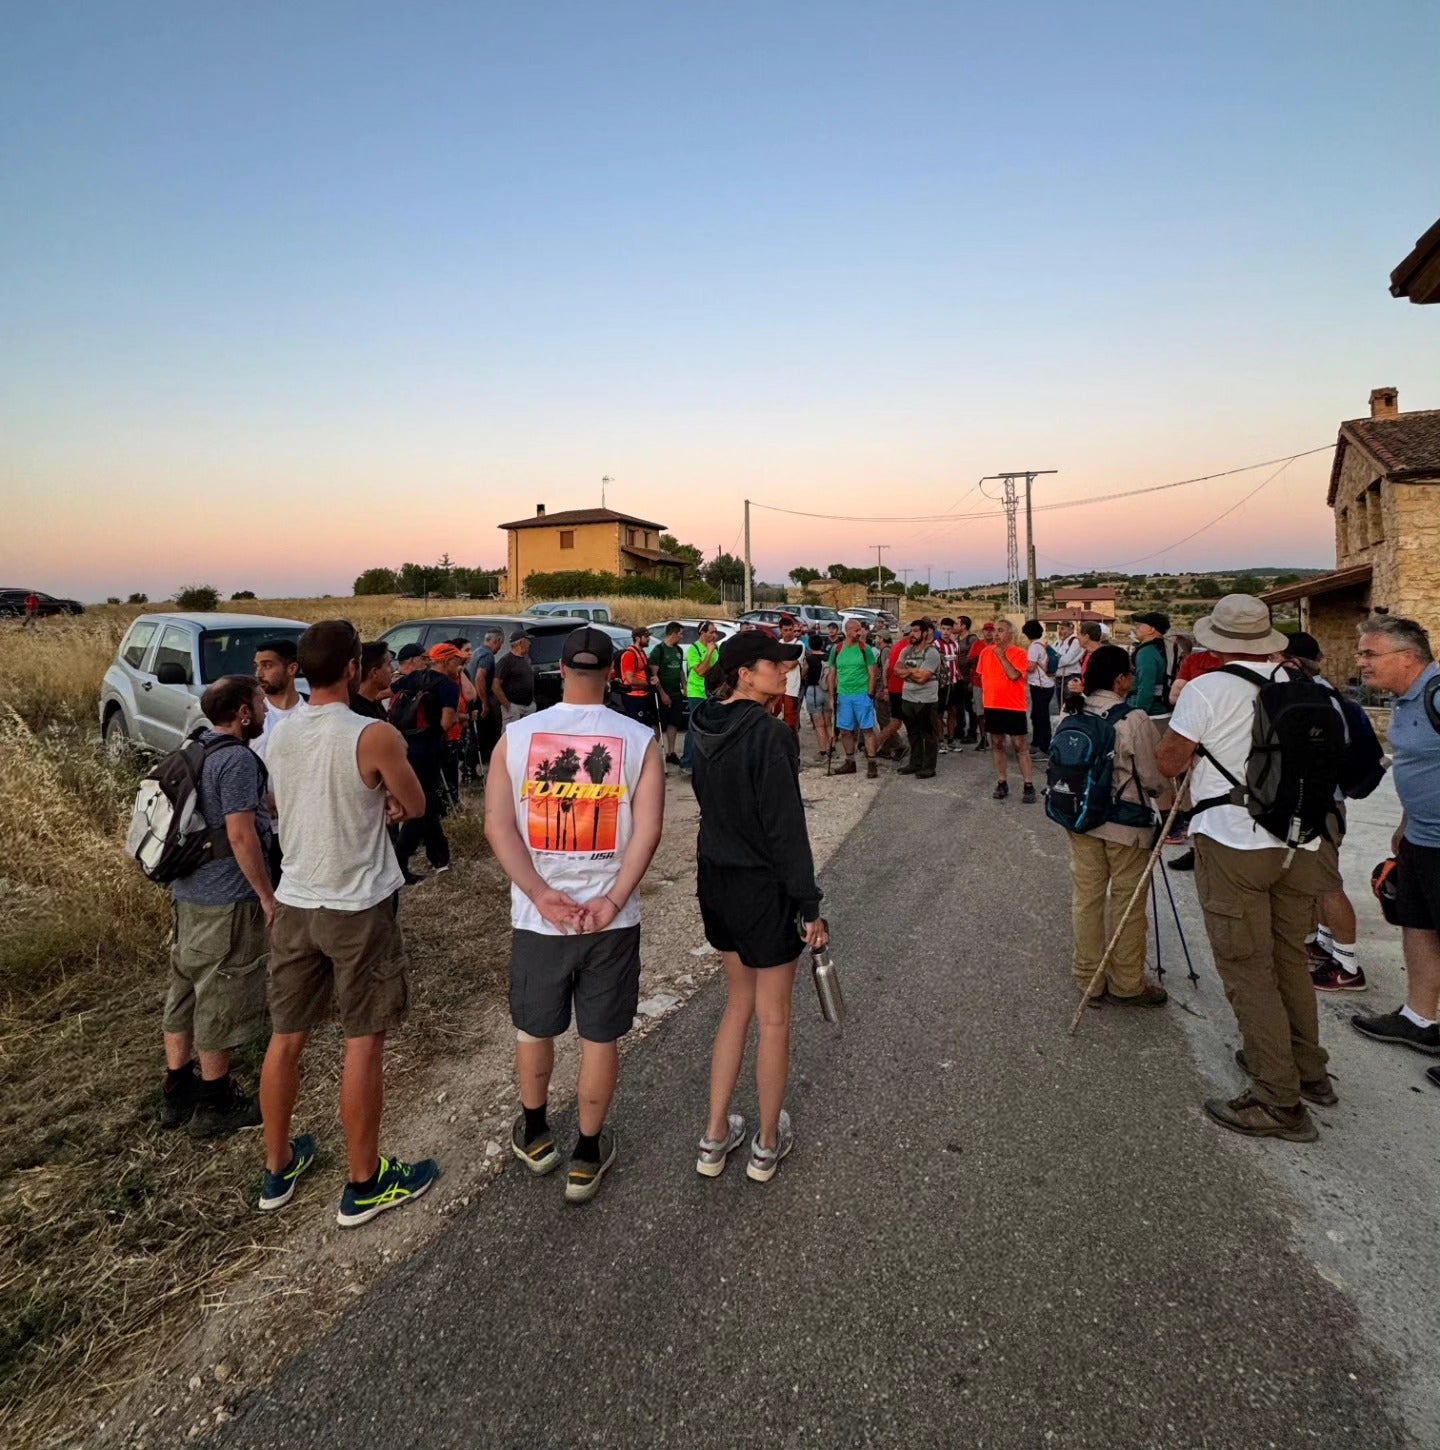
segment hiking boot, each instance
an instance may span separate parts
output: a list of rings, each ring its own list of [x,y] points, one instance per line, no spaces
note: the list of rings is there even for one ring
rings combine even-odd
[[[1310,976],[1315,991],[1326,993],[1365,992],[1368,986],[1362,969],[1357,966],[1354,972],[1347,970],[1336,958],[1330,958],[1328,966],[1312,969]]]
[[[1233,1132],[1252,1137],[1274,1137],[1296,1142],[1313,1142],[1319,1137],[1318,1130],[1303,1104],[1290,1108],[1277,1107],[1262,1102],[1247,1092],[1232,1100],[1216,1098],[1208,1099],[1203,1103],[1204,1110],[1214,1121]]]
[[[780,1163],[793,1148],[794,1134],[789,1113],[781,1110],[777,1142],[774,1147],[767,1148],[760,1146],[758,1129],[752,1141],[750,1158],[746,1170],[748,1179],[758,1182],[769,1182],[774,1176]]]
[[[847,757],[844,763],[832,772],[836,775],[851,775],[857,773],[857,766],[854,757]]]
[[[553,1132],[548,1128],[528,1143],[525,1139],[525,1119],[523,1111],[516,1118],[512,1126],[512,1154],[537,1176],[542,1176],[552,1171],[560,1163],[560,1155],[555,1143]]]
[[[187,1128],[188,1135],[196,1139],[212,1139],[242,1130],[259,1127],[262,1121],[258,1097],[244,1094],[238,1090],[233,1078],[229,1078],[228,1101],[215,1102],[199,1101]]]
[[[158,1120],[161,1127],[168,1130],[177,1128],[187,1123],[194,1113],[199,1093],[200,1079],[193,1062],[187,1068],[185,1076],[178,1079],[172,1088],[168,1077],[163,1085]]]
[[[1158,1007],[1168,1002],[1168,994],[1165,989],[1157,984],[1145,981],[1138,993],[1127,996],[1120,996],[1107,988],[1104,995],[1106,1000],[1117,1005],[1141,1007]]]
[[[346,1183],[336,1221],[341,1228],[359,1227],[386,1211],[404,1206],[425,1193],[439,1176],[438,1163],[428,1159],[414,1165],[381,1156],[378,1170],[371,1184],[358,1187],[352,1183]]]
[[[1007,782],[1003,781],[997,783],[992,794],[992,799],[999,800],[1003,800],[1007,798],[1009,793]]]
[[[1033,783],[1029,782],[1024,784],[1022,792],[1022,803],[1036,803],[1037,797]]]
[[[1320,1106],[1335,1106],[1339,1100],[1329,1075],[1317,1080],[1301,1080],[1300,1091],[1302,1099]],[[1249,1075],[1243,1049],[1238,1049],[1234,1054],[1236,1063],[1242,1071]]]
[[[1306,954],[1308,967],[1312,974],[1335,965],[1335,960],[1332,954],[1319,945],[1318,940],[1306,942]]]
[[[618,1139],[614,1129],[607,1126],[601,1129],[599,1137],[600,1157],[598,1163],[572,1158],[566,1180],[565,1199],[567,1203],[580,1203],[590,1201],[598,1192],[604,1176],[616,1160],[618,1149]]]
[[[1357,1015],[1351,1018],[1351,1026],[1361,1034],[1376,1040],[1404,1045],[1424,1054],[1432,1056],[1440,1056],[1440,1025],[1435,1024],[1421,1028],[1397,1011],[1391,1013],[1371,1016]]]
[[[729,1155],[745,1140],[745,1121],[742,1115],[732,1112],[728,1117],[728,1129],[726,1137],[720,1140],[702,1137],[695,1169],[700,1175],[713,1178],[723,1173]]]
[[[1178,856],[1164,863],[1169,870],[1187,872],[1195,870],[1195,852],[1193,847],[1183,852]]]
[[[316,1154],[315,1140],[309,1135],[301,1135],[291,1141],[291,1157],[287,1166],[278,1172],[264,1171],[257,1207],[262,1212],[278,1210],[292,1199],[298,1179],[313,1165]]]
[[[867,758],[867,763],[866,774],[868,779],[877,779],[879,775],[877,759],[874,756]]]
[[[897,774],[912,775],[918,774],[921,768],[919,761],[916,754],[912,754],[908,763],[899,767]]]

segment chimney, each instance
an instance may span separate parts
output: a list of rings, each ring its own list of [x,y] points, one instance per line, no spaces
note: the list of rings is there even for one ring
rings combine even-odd
[[[536,517],[545,517],[546,513],[546,506],[542,503],[538,503],[536,506]],[[1372,396],[1372,403],[1373,401],[1373,394]]]
[[[1390,419],[1398,417],[1398,389],[1393,387],[1383,387],[1372,390],[1370,397],[1370,415],[1372,419]]]

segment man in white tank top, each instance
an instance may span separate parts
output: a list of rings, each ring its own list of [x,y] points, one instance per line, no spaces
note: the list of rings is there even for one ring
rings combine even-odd
[[[579,1135],[567,1176],[566,1201],[583,1202],[593,1197],[616,1155],[616,1137],[605,1121],[618,1079],[618,1039],[631,1029],[638,1000],[640,969],[638,888],[661,838],[664,807],[664,770],[653,730],[604,705],[614,647],[608,634],[586,626],[568,636],[562,652],[563,703],[508,724],[492,758],[486,794],[485,836],[512,882],[512,950],[510,997],[522,1110],[512,1129],[512,1152],[536,1174],[549,1173],[561,1160],[547,1117],[548,1088],[554,1060],[553,1038],[568,1029],[573,1009],[582,1052],[578,1090]]]
[[[267,1162],[258,1207],[267,1211],[283,1207],[316,1154],[309,1135],[290,1140],[289,1129],[299,1088],[299,1063],[309,1033],[337,1008],[346,1040],[339,1110],[346,1138],[349,1174],[336,1220],[351,1228],[420,1196],[439,1174],[433,1159],[411,1165],[379,1152],[385,1034],[402,1021],[408,1002],[404,945],[397,919],[398,893],[403,881],[386,826],[424,812],[425,793],[408,761],[404,739],[391,724],[354,713],[348,702],[358,676],[361,640],[346,620],[313,624],[298,642],[299,662],[311,686],[310,708],[289,718],[271,736],[266,758],[277,803],[285,868],[277,893],[268,969],[273,1034],[260,1079]]]

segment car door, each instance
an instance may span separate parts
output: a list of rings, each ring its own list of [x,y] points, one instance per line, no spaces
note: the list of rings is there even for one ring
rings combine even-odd
[[[412,643],[420,643],[427,627],[424,623],[407,622],[393,627],[384,633],[383,638],[392,654],[397,654],[401,648]]]
[[[195,682],[198,677],[195,650],[196,637],[191,628],[182,624],[165,624],[155,647],[151,667],[156,683],[145,694],[150,711],[146,744],[157,750],[168,752],[175,750],[182,742],[188,713],[197,693]],[[182,672],[183,683],[161,683],[158,677],[163,665],[177,665]]]
[[[156,685],[149,660],[161,626],[157,621],[141,619],[133,623],[116,654],[115,667],[124,678],[125,686],[119,693],[122,705],[130,708],[125,724],[132,738],[138,743],[146,743],[146,727],[151,707],[150,695]]]

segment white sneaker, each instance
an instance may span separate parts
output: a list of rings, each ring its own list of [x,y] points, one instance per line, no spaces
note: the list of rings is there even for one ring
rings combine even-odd
[[[760,1146],[758,1130],[752,1141],[750,1158],[747,1167],[747,1175],[751,1180],[764,1183],[770,1181],[774,1176],[780,1163],[793,1148],[794,1134],[789,1113],[781,1110],[777,1145],[771,1149]]]
[[[746,1124],[743,1116],[732,1112],[728,1117],[728,1129],[726,1137],[720,1140],[703,1137],[700,1141],[695,1170],[704,1177],[717,1177],[724,1171],[729,1155],[744,1141]]]

